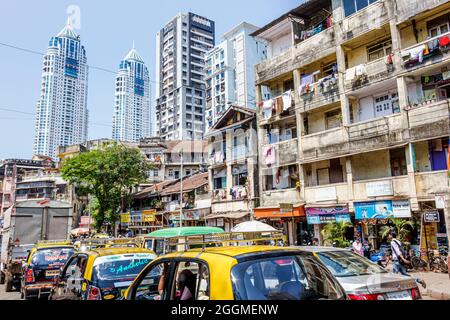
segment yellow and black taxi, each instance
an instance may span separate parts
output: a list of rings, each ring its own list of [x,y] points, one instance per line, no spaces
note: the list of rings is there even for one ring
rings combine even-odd
[[[136,278],[124,294],[124,299],[133,300],[285,300],[347,299],[345,292],[339,283],[321,261],[310,252],[294,248],[285,247],[253,245],[255,246],[230,246],[198,248],[182,252],[171,253],[157,258],[147,265]]]
[[[49,299],[54,300],[108,300],[117,299],[126,289],[132,282],[142,269],[156,257],[153,252],[145,248],[127,247],[106,247],[102,248],[96,248],[89,251],[75,253],[67,262],[59,275],[55,280]]]
[[[43,296],[48,296],[51,290],[54,278],[58,276],[61,268],[66,262],[76,251],[74,247],[70,242],[58,241],[42,241],[35,244],[30,251],[23,267],[23,271],[21,283],[21,297],[24,299],[35,298],[39,298]]]

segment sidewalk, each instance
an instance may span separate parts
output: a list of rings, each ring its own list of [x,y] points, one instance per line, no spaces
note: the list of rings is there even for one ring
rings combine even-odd
[[[419,278],[423,279],[426,283],[426,290],[420,284],[418,285],[422,295],[433,299],[440,300],[450,300],[450,279],[449,274],[441,273],[430,272],[416,271],[408,271],[412,277]],[[386,269],[391,272],[391,264]]]
[[[426,289],[423,289],[421,285],[419,285],[422,295],[425,295],[433,299],[442,300],[450,300],[450,281],[449,274],[429,272],[412,272],[410,276],[421,278],[426,281]]]

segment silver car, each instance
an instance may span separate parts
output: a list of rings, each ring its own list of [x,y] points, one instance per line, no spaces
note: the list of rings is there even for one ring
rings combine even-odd
[[[421,295],[417,284],[414,278],[390,273],[378,265],[372,262],[368,259],[346,249],[330,247],[300,247],[301,249],[312,252],[321,260],[336,278],[344,289],[351,300],[412,300],[421,299]]]

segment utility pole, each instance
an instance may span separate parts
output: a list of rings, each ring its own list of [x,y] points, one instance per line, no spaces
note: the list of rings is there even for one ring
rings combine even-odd
[[[179,216],[180,223],[180,227],[182,227],[182,216],[183,198],[183,149],[180,153],[181,163],[180,176],[181,174],[180,187],[180,218]]]

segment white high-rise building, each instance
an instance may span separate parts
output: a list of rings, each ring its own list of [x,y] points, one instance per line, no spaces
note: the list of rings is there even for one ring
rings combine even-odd
[[[113,123],[112,138],[118,141],[135,142],[139,142],[141,138],[149,137],[152,132],[151,127],[154,123],[150,123],[150,103],[149,72],[143,60],[135,48],[133,43],[133,47],[122,61],[121,61],[116,79],[115,101],[113,117]]]
[[[249,36],[259,28],[246,22],[242,22],[223,35],[221,43],[206,54],[206,71],[205,75],[206,85],[206,101],[205,124],[205,133],[209,130],[227,109],[232,105],[240,106],[255,109],[255,85],[254,66],[263,60],[267,58],[267,46],[265,41],[261,39],[257,39]]]
[[[33,155],[46,155],[55,158],[57,147],[81,143],[87,140],[88,130],[87,90],[88,82],[88,68],[85,47],[81,45],[80,38],[73,30],[69,20],[66,26],[55,36],[50,39],[48,48],[43,60],[41,94],[37,103],[36,114],[35,134],[33,150]]]
[[[157,34],[156,73],[156,113],[157,133],[163,140],[199,140],[203,138],[204,129],[205,87],[204,77],[205,73],[205,54],[215,46],[215,26],[213,21],[192,13],[180,13],[166,24]]]

